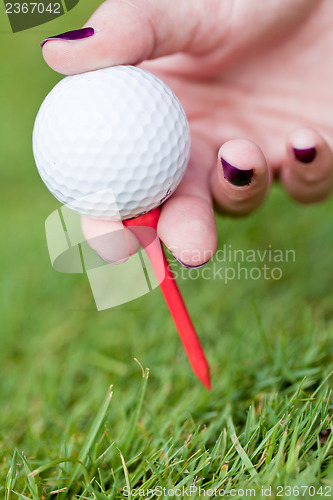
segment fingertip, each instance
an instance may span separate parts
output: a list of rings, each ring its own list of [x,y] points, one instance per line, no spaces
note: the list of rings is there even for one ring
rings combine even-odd
[[[249,140],[245,139],[237,139],[226,142],[222,145],[218,153],[217,167],[213,172],[211,184],[214,198],[220,209],[224,212],[235,215],[243,215],[249,213],[260,205],[266,196],[270,182],[270,176],[265,158],[261,150],[256,144]]]
[[[43,56],[48,65],[57,72],[67,75],[75,74],[121,64],[136,64],[149,56],[153,50],[155,41],[153,29],[149,22],[149,13],[147,9],[141,8],[131,3],[117,0],[112,2],[107,1],[101,4],[87,22],[83,28],[46,38],[42,43]]]
[[[214,212],[212,206],[203,199],[188,195],[168,200],[162,208],[158,226],[158,232],[159,236],[163,242],[179,262],[187,267],[198,267],[208,262],[213,256],[217,247],[217,231],[215,221]]]
[[[42,40],[41,45],[43,57],[45,61],[51,68],[59,73],[66,75],[71,75],[85,71],[85,56],[83,61],[81,61],[82,56],[91,50],[96,45],[91,43],[90,38],[98,36],[98,30],[90,25],[82,28],[55,35],[52,35]],[[93,67],[92,69],[97,69]]]
[[[288,136],[285,161],[281,171],[281,179],[287,192],[296,201],[303,204],[318,202],[327,198],[333,190],[333,162],[332,151],[322,136],[316,130],[306,127],[302,127],[291,132]]]
[[[134,64],[137,62],[135,57],[128,57],[123,51],[113,49],[108,40],[108,34],[106,28],[103,32],[94,26],[94,34],[88,37],[78,38],[72,40],[58,35],[49,37],[42,42],[42,51],[44,59],[49,66],[57,72],[66,75],[72,75],[95,70],[120,64]],[[85,28],[76,31],[81,31]]]
[[[98,219],[94,219],[87,216],[81,216],[81,226],[83,234],[87,242],[92,249],[95,250],[100,257],[107,262],[112,263],[120,263],[126,261],[129,257],[137,252],[140,247],[140,244],[132,232],[125,228],[121,221],[107,221]]]
[[[287,148],[289,147],[301,150],[311,147],[315,147],[318,142],[322,144],[323,140],[319,134],[313,129],[309,127],[301,127],[303,128],[298,128],[292,131],[289,135],[287,139]]]

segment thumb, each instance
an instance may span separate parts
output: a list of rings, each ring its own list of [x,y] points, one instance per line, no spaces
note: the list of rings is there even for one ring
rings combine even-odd
[[[136,64],[144,60],[187,50],[194,38],[200,18],[199,9],[191,9],[191,3],[186,0],[173,1],[170,9],[170,0],[138,0],[134,2],[129,2],[125,0],[107,0],[97,9],[88,21],[83,29],[65,33],[48,38],[42,42],[43,55],[48,65],[57,72],[69,75],[121,64]]]

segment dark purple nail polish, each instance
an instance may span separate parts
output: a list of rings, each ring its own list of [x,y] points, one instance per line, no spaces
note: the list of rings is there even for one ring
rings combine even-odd
[[[185,264],[181,261],[171,252],[176,261],[184,267],[190,269],[197,269],[202,267],[206,265],[209,261],[207,261],[200,265],[194,266],[190,266],[186,264]]]
[[[227,181],[236,186],[241,187],[247,185],[249,185],[253,176],[254,171],[253,169],[243,170],[239,169],[231,164],[221,157],[221,160],[224,176]]]
[[[301,162],[306,164],[310,163],[315,159],[317,152],[315,147],[310,147],[312,148],[300,149],[293,148],[294,154],[296,159]]]
[[[69,41],[78,40],[90,37],[90,36],[94,35],[95,32],[93,28],[89,27],[85,28],[70,31],[57,35],[48,37],[41,42],[41,47],[43,47],[46,42],[50,40],[57,39]]]

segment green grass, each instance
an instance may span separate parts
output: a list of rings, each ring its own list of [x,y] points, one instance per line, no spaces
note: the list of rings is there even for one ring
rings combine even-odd
[[[225,264],[214,261],[197,274],[175,266],[180,276],[179,283],[212,367],[212,392],[205,391],[192,373],[159,290],[127,304],[101,312],[96,311],[87,279],[84,275],[60,274],[51,269],[44,234],[44,220],[59,205],[42,185],[35,168],[31,150],[31,132],[35,115],[43,97],[59,78],[42,62],[38,43],[45,35],[60,32],[82,23],[91,9],[86,1],[62,19],[26,33],[11,35],[3,17],[0,33],[2,63],[6,77],[0,80],[2,117],[0,134],[2,203],[7,212],[2,216],[0,330],[1,401],[0,422],[0,496],[6,499],[123,498],[127,487],[144,489],[200,486],[205,489],[253,489],[259,497],[262,487],[272,488],[271,497],[278,497],[278,487],[288,487],[281,496],[311,498],[315,487],[318,498],[333,488],[332,434],[326,432],[332,428],[333,313],[332,266],[333,233],[331,227],[333,200],[314,207],[301,207],[291,202],[279,187],[275,187],[267,203],[249,218],[238,220],[218,218],[220,246],[231,244],[234,249],[295,249],[296,261],[281,264],[283,275],[281,280],[234,280],[226,284],[220,279],[204,279]]]

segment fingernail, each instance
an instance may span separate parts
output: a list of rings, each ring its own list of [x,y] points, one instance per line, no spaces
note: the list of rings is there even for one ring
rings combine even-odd
[[[181,264],[184,267],[190,269],[197,269],[202,267],[206,265],[209,261],[207,261],[200,265],[194,266],[190,266],[186,264],[185,264],[180,260],[171,252],[176,261]]]
[[[109,264],[119,265],[122,264],[128,260],[128,258],[126,258],[120,261],[111,261],[102,256],[99,252],[96,251],[97,255],[105,262]]]
[[[312,148],[301,149],[293,148],[294,154],[296,159],[301,162],[306,164],[310,163],[315,159],[317,152],[315,147],[310,147]]]
[[[96,251],[96,253],[104,262],[108,263],[112,263],[112,262],[103,257],[100,253]]]
[[[53,36],[51,36],[45,39],[41,42],[41,47],[43,47],[46,42],[50,40],[57,39],[69,41],[78,40],[90,37],[95,33],[94,29],[90,27],[86,27],[81,29],[69,31],[64,33]]]
[[[236,186],[241,187],[247,185],[249,185],[253,176],[254,171],[253,169],[243,170],[239,169],[228,162],[221,156],[222,169],[223,168],[224,177],[227,181]]]

